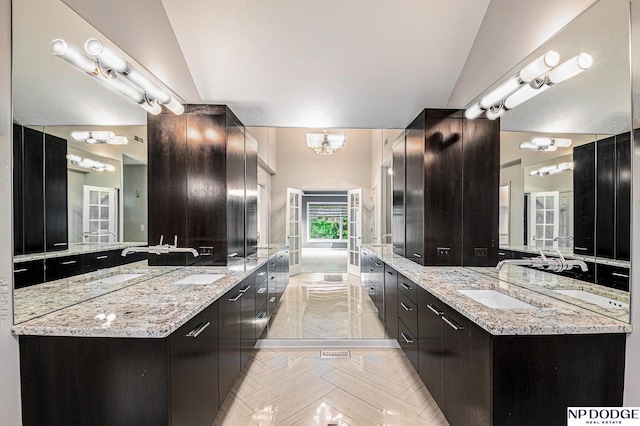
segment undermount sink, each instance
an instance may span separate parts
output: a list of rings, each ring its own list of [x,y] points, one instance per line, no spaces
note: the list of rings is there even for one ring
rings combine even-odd
[[[194,274],[177,281],[173,284],[210,284],[216,281],[225,276],[225,274]]]
[[[626,309],[630,306],[626,303],[609,298],[581,290],[563,289],[553,290],[553,291],[564,295],[579,299],[580,300],[595,304],[602,307],[609,308],[622,308]]]
[[[466,296],[488,307],[496,309],[535,309],[535,306],[526,303],[500,292],[495,290],[479,289],[469,289],[465,290],[456,290]]]
[[[88,285],[95,284],[114,284],[124,282],[136,278],[144,276],[146,274],[138,273],[132,273],[128,274],[118,274],[102,278],[89,282]]]

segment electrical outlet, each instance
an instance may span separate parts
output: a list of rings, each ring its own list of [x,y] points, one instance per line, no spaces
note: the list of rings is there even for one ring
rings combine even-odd
[[[145,224],[140,224],[140,231],[145,231]]]
[[[205,247],[201,246],[200,248],[199,246],[199,255],[202,256],[212,256],[213,254],[213,247]]]
[[[488,248],[474,248],[474,256],[477,257],[487,257],[488,255]]]
[[[450,254],[450,247],[438,247],[437,250],[437,256],[449,256]]]

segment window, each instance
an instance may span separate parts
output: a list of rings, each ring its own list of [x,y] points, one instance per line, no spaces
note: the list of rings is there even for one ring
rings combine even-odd
[[[348,224],[347,203],[315,203],[309,202],[307,205],[307,241],[338,241],[342,240],[346,241],[348,238]]]

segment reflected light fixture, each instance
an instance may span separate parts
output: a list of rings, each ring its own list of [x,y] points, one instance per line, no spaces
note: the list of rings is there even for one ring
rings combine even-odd
[[[558,53],[551,50],[524,67],[514,76],[494,89],[465,111],[465,118],[474,119],[485,113],[487,119],[494,120],[502,115],[506,111],[545,91],[550,87],[581,73],[592,66],[593,60],[589,54],[582,53],[559,65],[560,57]]]
[[[72,164],[83,168],[92,169],[99,172],[107,171],[111,172],[115,171],[115,167],[113,165],[107,164],[94,160],[88,158],[84,158],[80,156],[73,154],[67,154],[66,159]]]
[[[146,77],[126,60],[95,38],[90,38],[85,44],[85,51],[94,57],[89,58],[76,48],[69,45],[62,39],[56,39],[52,41],[50,48],[52,54],[61,58],[101,81],[135,102],[150,113],[157,116],[161,111],[162,104],[175,114],[180,116],[184,111],[184,106],[168,93]]]
[[[520,150],[545,151],[556,151],[560,147],[565,148],[570,147],[572,143],[572,139],[562,138],[536,137],[528,141],[520,143],[519,146]]]
[[[84,141],[89,144],[104,144],[121,145],[128,144],[128,139],[123,136],[117,136],[114,132],[110,131],[75,131],[70,134],[72,138],[77,141]]]
[[[556,174],[561,172],[570,171],[574,169],[574,162],[566,162],[548,166],[542,167],[538,169],[533,170],[529,172],[529,176],[538,176],[543,177]]]
[[[328,134],[325,129],[325,133],[307,133],[306,135],[307,147],[311,148],[317,155],[332,155],[340,148],[344,147],[346,142],[346,134]]]

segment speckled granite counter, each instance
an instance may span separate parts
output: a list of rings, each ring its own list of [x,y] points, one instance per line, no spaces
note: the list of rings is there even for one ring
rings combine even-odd
[[[630,262],[605,258],[603,257],[587,256],[574,253],[572,249],[568,249],[564,248],[559,250],[566,259],[571,259],[582,260],[586,262],[590,262],[628,268],[630,267]],[[534,257],[539,256],[539,248],[528,246],[521,245],[523,246],[500,246],[500,250],[508,250],[529,253]],[[554,257],[558,257],[557,249],[543,249],[543,254]]]
[[[461,267],[425,267],[394,254],[389,246],[365,246],[365,249],[375,254],[387,264],[395,269],[493,335],[521,335],[580,334],[625,333],[633,331],[630,324],[602,315],[528,289],[501,280],[502,276],[494,277],[469,268]],[[458,292],[461,289],[493,289],[535,306],[535,309],[492,309]],[[511,265],[515,271],[523,268]],[[536,275],[528,275],[535,281]]]
[[[71,244],[68,250],[52,251],[44,253],[38,253],[14,256],[13,260],[16,263],[42,259],[47,258],[61,257],[81,254],[94,253],[103,251],[118,250],[123,250],[124,248],[136,246],[147,246],[147,242],[118,242],[120,243],[98,244]]]

